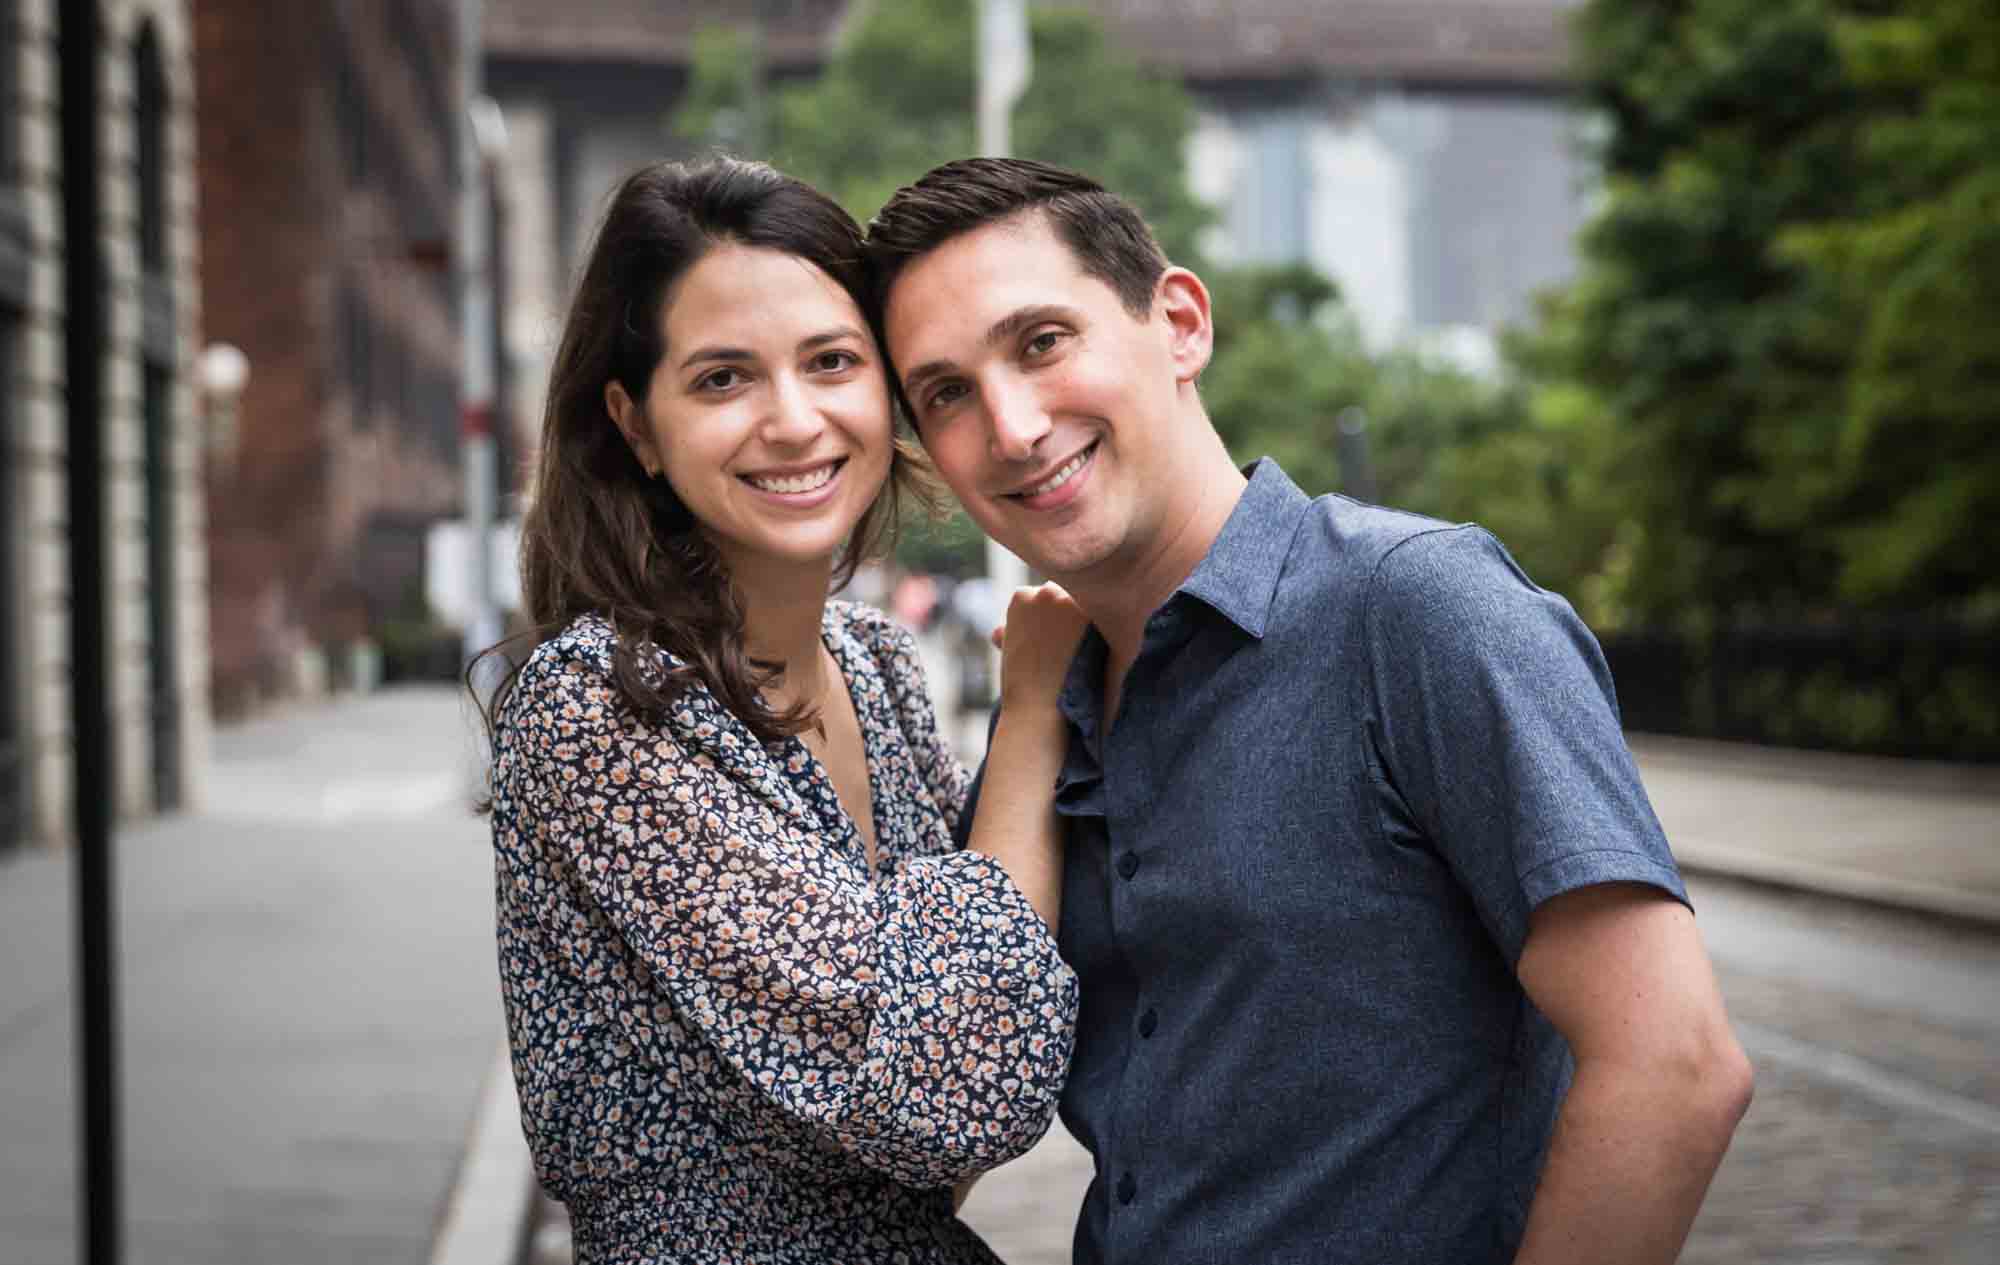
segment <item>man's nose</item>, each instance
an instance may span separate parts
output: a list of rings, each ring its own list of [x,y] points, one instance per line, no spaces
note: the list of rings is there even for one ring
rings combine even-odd
[[[990,385],[985,391],[989,425],[991,453],[995,459],[1010,462],[1023,462],[1032,459],[1037,445],[1052,429],[1049,417],[1032,390],[1027,389],[1024,384],[1004,383]]]

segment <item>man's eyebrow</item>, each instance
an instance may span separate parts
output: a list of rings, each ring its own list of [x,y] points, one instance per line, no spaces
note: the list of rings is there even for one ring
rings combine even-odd
[[[982,341],[987,345],[1010,341],[1035,325],[1054,320],[1076,321],[1074,309],[1058,304],[1038,304],[1020,308],[996,320],[987,330]],[[902,377],[906,395],[914,395],[932,378],[950,373],[958,367],[950,359],[937,359],[916,367]]]
[[[1076,315],[1073,309],[1057,304],[1039,304],[1021,308],[997,320],[987,331],[983,341],[989,345],[1014,339],[1034,325],[1057,320],[1075,322]]]

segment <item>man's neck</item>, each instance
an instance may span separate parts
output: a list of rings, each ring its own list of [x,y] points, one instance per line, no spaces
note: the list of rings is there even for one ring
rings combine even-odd
[[[1108,645],[1104,699],[1107,724],[1115,710],[1125,672],[1137,658],[1147,622],[1206,557],[1229,518],[1248,483],[1217,438],[1183,480],[1175,480],[1174,490],[1186,490],[1181,504],[1167,506],[1163,529],[1147,554],[1130,559],[1114,558],[1087,574],[1065,578],[1064,583]]]

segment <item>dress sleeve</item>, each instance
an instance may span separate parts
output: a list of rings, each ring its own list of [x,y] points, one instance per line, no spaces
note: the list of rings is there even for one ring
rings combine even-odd
[[[808,824],[783,815],[728,758],[732,743],[684,747],[673,728],[649,726],[623,704],[600,664],[538,655],[520,676],[496,757],[496,787],[518,800],[533,863],[568,871],[581,896],[598,909],[650,978],[623,993],[632,1005],[618,1020],[643,1052],[661,999],[771,1102],[877,1170],[915,1187],[952,1183],[1024,1153],[1048,1127],[1066,1070],[1077,1004],[1077,983],[1031,905],[998,865],[976,852],[913,861],[894,880],[871,885],[859,866],[828,848]]]
[[[1533,584],[1494,537],[1475,526],[1434,530],[1408,539],[1385,555],[1368,588],[1366,632],[1372,690],[1369,705],[1373,752],[1395,813],[1389,826],[1436,850],[1470,896],[1489,932],[1513,962],[1526,942],[1528,915],[1537,905],[1567,890],[1624,880],[1654,885],[1685,903],[1685,890],[1622,733],[1609,672],[1596,641],[1565,600]]]
[[[881,613],[873,613],[880,652],[877,658],[887,681],[900,726],[923,778],[954,835],[965,818],[972,777],[939,731],[936,706],[913,632]]]

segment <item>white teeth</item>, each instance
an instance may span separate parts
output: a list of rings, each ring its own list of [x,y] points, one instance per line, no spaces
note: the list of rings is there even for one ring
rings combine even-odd
[[[746,480],[759,489],[782,494],[798,494],[812,491],[824,485],[834,476],[838,463],[830,463],[815,470],[800,475],[783,477],[757,476],[745,476]]]
[[[1043,482],[1025,490],[1019,494],[1023,499],[1036,497],[1054,490],[1062,485],[1083,467],[1094,450],[1094,446],[1081,452]]]

